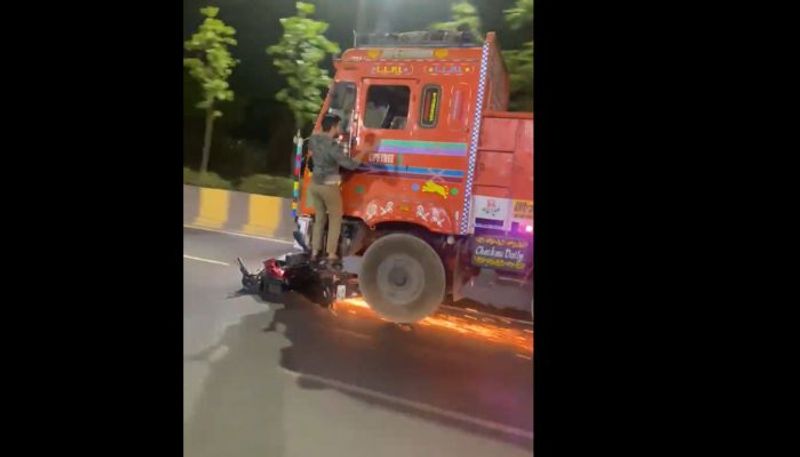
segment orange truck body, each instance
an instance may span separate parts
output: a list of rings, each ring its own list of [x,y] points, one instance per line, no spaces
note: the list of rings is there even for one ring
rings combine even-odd
[[[321,120],[325,114],[342,107],[348,133],[342,142],[350,155],[366,150],[370,156],[357,171],[344,173],[342,188],[344,216],[374,230],[386,225],[408,227],[466,245],[481,234],[524,239],[532,252],[533,228],[533,113],[507,112],[509,94],[507,72],[494,35],[490,31],[482,44],[459,46],[362,46],[347,50],[335,63],[334,82],[313,131],[321,132]],[[407,98],[407,109],[396,110],[388,119],[385,111],[377,111],[370,97],[390,92]],[[296,215],[308,218],[314,213],[305,196],[311,174],[306,166],[302,174],[296,206]],[[533,261],[529,257],[524,268],[516,267],[509,269],[530,277]],[[443,260],[448,270],[456,269],[455,262]],[[348,102],[337,101],[342,92]],[[492,264],[476,265],[491,268]]]

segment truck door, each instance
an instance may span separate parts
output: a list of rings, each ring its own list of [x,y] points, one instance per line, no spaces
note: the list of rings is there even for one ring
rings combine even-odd
[[[346,145],[346,152],[349,152],[349,146],[351,143],[352,123],[355,112],[357,89],[355,83],[350,81],[337,81],[334,85],[326,101],[327,107],[326,113],[338,115],[342,120],[340,127],[342,131],[344,144]]]
[[[417,115],[416,105],[419,81],[415,79],[364,78],[362,81],[361,94],[359,98],[359,110],[362,114],[358,120],[357,144],[359,149],[365,149],[372,152],[377,152],[379,140],[394,139],[400,140],[411,138]]]

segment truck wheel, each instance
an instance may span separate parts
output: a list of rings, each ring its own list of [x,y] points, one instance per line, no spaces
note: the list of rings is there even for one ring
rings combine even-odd
[[[379,315],[391,321],[399,323],[409,323],[418,321],[432,314],[442,302],[445,294],[446,280],[445,268],[439,256],[430,245],[416,237],[404,234],[390,234],[377,240],[365,252],[359,278],[359,286],[367,302]]]

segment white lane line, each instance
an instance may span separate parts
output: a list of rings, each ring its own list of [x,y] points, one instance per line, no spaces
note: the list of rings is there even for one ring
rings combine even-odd
[[[295,242],[282,239],[273,238],[261,236],[239,233],[217,229],[213,229],[194,225],[190,224],[184,224],[183,227],[198,230],[211,232],[246,238],[256,239],[261,240],[284,244],[293,245]]]
[[[284,368],[280,368],[285,372],[291,376],[297,378],[302,378],[314,381],[330,387],[382,400],[421,411],[434,414],[474,425],[495,431],[498,431],[506,434],[533,440],[533,433],[528,431],[483,419],[477,418],[460,413],[439,408],[429,405],[385,394],[368,389],[313,375],[299,373]]]
[[[186,259],[203,262],[219,265],[224,266],[230,266],[230,264],[224,262],[196,257],[184,254],[183,257]]]

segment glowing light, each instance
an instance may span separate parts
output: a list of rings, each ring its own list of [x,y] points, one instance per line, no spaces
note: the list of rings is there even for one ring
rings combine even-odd
[[[527,225],[526,228],[526,232],[529,233],[533,233],[533,226],[531,225]]]
[[[533,331],[527,328],[514,327],[513,325],[503,325],[511,322],[504,319],[480,318],[466,314],[458,315],[443,312],[439,312],[415,324],[423,327],[452,332],[468,337],[489,341],[495,344],[509,346],[520,352],[528,354],[533,354]],[[365,300],[361,298],[349,298],[335,302],[335,308],[343,307],[347,309],[348,314],[364,317],[376,318],[386,321],[375,314],[369,307]],[[468,313],[479,313],[473,309],[464,309]],[[412,327],[404,325],[401,329],[407,331]]]
[[[351,298],[349,299],[341,300],[336,303],[339,304],[343,304],[361,308],[369,308],[369,306],[366,302],[366,301],[361,298]]]

